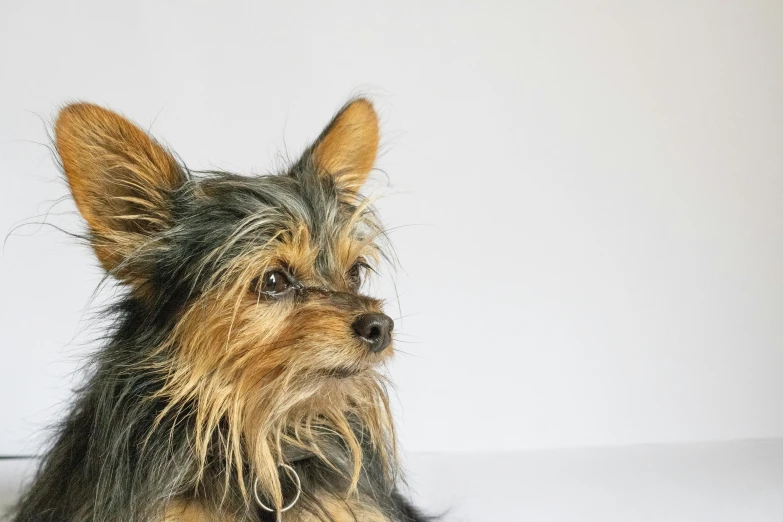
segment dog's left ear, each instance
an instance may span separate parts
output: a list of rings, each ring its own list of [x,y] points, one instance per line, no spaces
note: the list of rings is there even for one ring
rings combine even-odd
[[[306,161],[316,168],[319,175],[332,176],[340,189],[354,193],[358,191],[364,183],[373,167],[377,153],[379,141],[379,127],[377,114],[371,102],[363,98],[359,98],[350,102],[343,107],[303,156],[302,161]]]

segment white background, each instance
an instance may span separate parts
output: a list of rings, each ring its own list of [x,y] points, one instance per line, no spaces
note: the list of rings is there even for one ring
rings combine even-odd
[[[46,222],[78,231],[71,202],[51,203],[67,193],[46,147],[46,124],[64,102],[80,98],[120,110],[174,148],[192,168],[222,168],[244,173],[275,171],[282,155],[296,156],[351,94],[373,95],[383,120],[383,153],[375,187],[388,195],[381,204],[403,268],[396,276],[401,312],[394,301],[388,312],[399,321],[403,351],[394,366],[402,442],[407,451],[477,451],[783,437],[783,22],[783,4],[777,1],[537,2],[245,2],[75,2],[3,0],[0,11],[0,231],[5,235],[18,221],[34,221],[52,207]],[[90,297],[101,276],[89,251],[55,230],[27,225],[7,239],[0,261],[0,454],[36,452],[42,438],[33,434],[62,414],[79,356],[89,347]]]

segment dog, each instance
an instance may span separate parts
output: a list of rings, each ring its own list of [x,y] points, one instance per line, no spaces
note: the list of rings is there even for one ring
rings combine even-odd
[[[76,103],[61,109],[54,126],[55,147],[76,206],[87,224],[87,239],[102,266],[124,291],[108,311],[113,321],[102,348],[90,359],[90,372],[13,515],[15,522],[132,521],[303,522],[422,522],[429,520],[403,494],[385,373],[380,370],[393,354],[393,320],[382,311],[382,302],[363,293],[363,280],[388,258],[385,232],[370,201],[359,193],[374,166],[379,142],[379,120],[371,102],[359,97],[345,105],[312,144],[284,173],[260,176],[189,171],[175,155],[122,115],[92,104]]]

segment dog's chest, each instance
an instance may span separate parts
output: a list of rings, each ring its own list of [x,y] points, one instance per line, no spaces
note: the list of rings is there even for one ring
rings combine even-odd
[[[352,501],[350,500],[345,503],[341,502],[326,503],[325,507],[329,515],[326,520],[332,519],[335,522],[391,522],[376,506],[362,502],[359,500]],[[291,522],[322,522],[319,518],[307,513],[298,515],[300,517],[291,517]]]
[[[282,522],[320,522],[324,519],[336,522],[394,522],[385,516],[378,507],[369,502],[365,502],[360,499],[349,499],[345,501],[326,500],[323,504],[327,517],[319,517],[311,513],[294,509],[284,514],[282,518]],[[197,501],[179,500],[171,503],[167,509],[161,522],[251,522],[247,519],[240,518],[227,514],[217,514],[206,508]]]

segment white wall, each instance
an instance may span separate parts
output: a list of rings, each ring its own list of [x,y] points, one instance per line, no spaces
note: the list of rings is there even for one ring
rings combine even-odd
[[[85,99],[118,109],[149,128],[195,168],[221,167],[247,173],[273,169],[279,151],[299,152],[350,94],[374,94],[383,118],[385,152],[378,163],[393,185],[382,205],[404,269],[398,275],[404,351],[394,367],[400,404],[402,441],[407,450],[490,450],[783,436],[783,72],[783,4],[775,1],[541,2],[334,2],[306,7],[293,2],[73,2],[7,0],[0,5],[0,233],[48,209],[66,191],[46,148],[45,122],[66,100]],[[61,413],[71,372],[89,337],[87,302],[100,276],[90,253],[59,232],[27,226],[8,239],[0,261],[0,453],[34,451],[40,440],[30,434]],[[79,228],[71,216],[49,215],[47,222]],[[67,201],[54,207],[55,213],[74,209]]]

